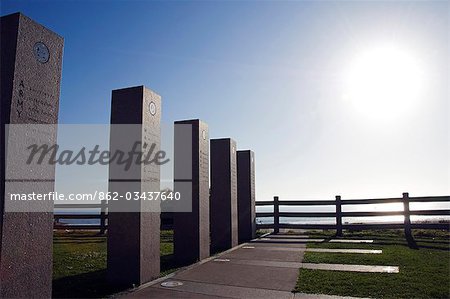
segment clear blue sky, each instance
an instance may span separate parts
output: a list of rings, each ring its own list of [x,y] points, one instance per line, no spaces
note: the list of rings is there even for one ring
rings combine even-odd
[[[258,200],[268,199],[276,194],[284,198],[330,198],[337,194],[347,198],[356,197],[399,196],[406,190],[413,195],[450,195],[449,62],[449,2],[302,2],[245,2],[71,1],[1,1],[1,15],[20,11],[63,36],[65,41],[60,110],[60,123],[109,123],[111,89],[144,84],[163,96],[163,120],[167,122],[190,118],[201,118],[209,124],[211,137],[234,137],[241,149],[253,149],[256,154]],[[412,89],[417,94],[417,99],[398,102],[394,99],[373,111],[370,105],[348,102],[346,95],[354,93],[354,84],[347,84],[346,74],[361,54],[386,45],[398,48],[418,62],[423,85],[420,90]],[[388,119],[380,117],[380,111],[391,108],[396,117]],[[393,84],[408,89],[414,82],[401,79]],[[384,71],[387,76],[394,73],[389,68]],[[409,77],[400,72],[398,77]]]

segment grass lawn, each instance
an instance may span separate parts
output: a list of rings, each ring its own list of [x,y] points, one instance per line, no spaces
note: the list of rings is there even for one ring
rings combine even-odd
[[[96,232],[82,231],[74,231],[70,232],[60,231],[54,232],[53,259],[53,297],[61,298],[62,297],[82,298],[91,297],[104,297],[123,290],[124,289],[109,285],[106,280],[106,271],[107,247],[106,236],[97,234]],[[161,277],[176,270],[177,266],[173,259],[173,231],[161,231]]]
[[[390,230],[390,231],[350,232],[344,233],[344,238],[374,239],[374,244],[312,243],[307,246],[311,248],[347,248],[370,249],[383,249],[383,254],[340,254],[307,252],[304,257],[304,263],[328,263],[399,266],[400,274],[346,272],[300,269],[298,281],[294,291],[298,292],[381,298],[450,298],[450,252],[449,233],[441,231],[415,231],[414,235],[417,242],[417,249],[409,248],[401,231]],[[330,238],[334,232],[312,232],[310,236]]]

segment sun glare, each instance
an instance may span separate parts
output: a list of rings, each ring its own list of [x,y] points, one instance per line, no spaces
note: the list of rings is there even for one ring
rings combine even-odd
[[[374,48],[364,52],[357,56],[350,67],[346,77],[346,91],[344,96],[346,100],[349,100],[360,116],[371,118],[377,120],[396,120],[411,112],[411,110],[415,107],[423,89],[423,72],[420,67],[417,59],[411,55],[408,51],[389,46]]]

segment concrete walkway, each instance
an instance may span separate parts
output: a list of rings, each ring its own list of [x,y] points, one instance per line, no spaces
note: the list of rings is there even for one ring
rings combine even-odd
[[[291,292],[295,287],[299,271],[299,264],[302,260],[306,247],[305,237],[297,238],[290,237],[288,243],[279,236],[269,236],[246,243],[172,274],[142,286],[135,291],[122,295],[127,298],[267,298],[344,298],[336,296],[301,294],[295,294]],[[162,286],[167,284],[173,287]]]

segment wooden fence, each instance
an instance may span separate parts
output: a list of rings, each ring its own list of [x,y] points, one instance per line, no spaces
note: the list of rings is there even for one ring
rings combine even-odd
[[[403,193],[403,197],[398,198],[358,199],[342,200],[340,196],[336,196],[334,200],[290,200],[280,201],[278,196],[275,196],[273,201],[260,201],[256,202],[256,206],[273,206],[273,212],[257,212],[255,217],[273,217],[273,224],[257,224],[257,229],[273,229],[276,234],[281,229],[327,229],[336,230],[336,234],[341,237],[343,230],[360,230],[383,229],[404,229],[407,238],[412,238],[411,229],[444,229],[449,230],[449,223],[411,223],[411,215],[428,216],[450,216],[450,210],[446,209],[434,210],[430,209],[422,210],[410,210],[410,203],[423,202],[421,203],[440,202],[450,202],[450,196],[426,197],[409,197],[409,193]],[[360,211],[342,212],[342,206],[351,205],[385,204],[388,203],[403,203],[403,211]],[[355,223],[351,224],[347,223],[342,224],[342,218],[367,217],[372,217],[374,216],[404,216],[404,223]],[[288,217],[335,218],[335,224],[302,224],[280,223],[280,217]],[[335,212],[280,212],[280,206],[335,206]]]
[[[273,229],[276,234],[281,229],[320,229],[335,230],[338,236],[342,235],[343,230],[399,229],[404,229],[406,237],[412,238],[411,229],[444,229],[449,230],[449,223],[411,223],[411,215],[428,216],[450,216],[450,210],[446,209],[434,210],[430,209],[422,210],[410,210],[410,203],[450,202],[450,196],[426,197],[409,197],[409,193],[403,193],[403,197],[399,198],[359,199],[342,200],[340,196],[336,196],[334,200],[290,200],[280,201],[278,196],[275,196],[273,201],[257,201],[255,206],[273,206],[273,212],[256,212],[256,218],[273,217],[273,223],[267,224],[257,224],[257,229]],[[79,205],[71,204],[54,206],[58,208],[83,209],[82,208],[98,209],[98,214],[55,214],[55,229],[86,229],[99,230],[103,233],[107,228],[107,206],[104,204],[89,204]],[[387,203],[403,203],[403,211],[360,211],[342,212],[342,206],[349,205],[385,204]],[[367,217],[372,217],[375,216],[404,216],[404,223],[342,223],[342,218]],[[280,217],[335,218],[335,224],[302,224],[280,223]],[[280,212],[280,206],[300,207],[305,206],[335,206],[335,212]],[[80,225],[64,224],[59,221],[64,219],[99,219],[99,225]],[[172,217],[171,213],[162,213],[161,222],[161,229],[172,229]]]
[[[60,214],[58,213],[54,213],[54,229],[61,230],[69,229],[92,230],[100,230],[100,233],[104,233],[107,229],[107,217],[108,219],[106,200],[100,204],[61,204],[55,205],[55,208],[62,209],[80,210],[87,209],[91,210],[96,209],[98,213],[84,213],[86,214],[76,213],[71,214],[69,213]],[[173,220],[172,213],[161,213],[161,229],[173,229]],[[99,224],[67,224],[60,221],[63,220],[69,220],[72,219],[80,220],[93,219],[98,220]]]
[[[61,204],[55,205],[55,208],[62,209],[80,210],[87,209],[95,209],[99,212],[95,213],[88,213],[84,214],[78,213],[71,214],[67,213],[62,214],[54,213],[54,229],[71,229],[94,230],[100,230],[101,234],[105,232],[107,228],[107,208],[106,201],[99,204]],[[79,224],[65,224],[60,221],[66,219],[68,220],[73,219],[82,220],[91,219],[95,219],[99,220],[99,224],[87,224],[83,225]]]

